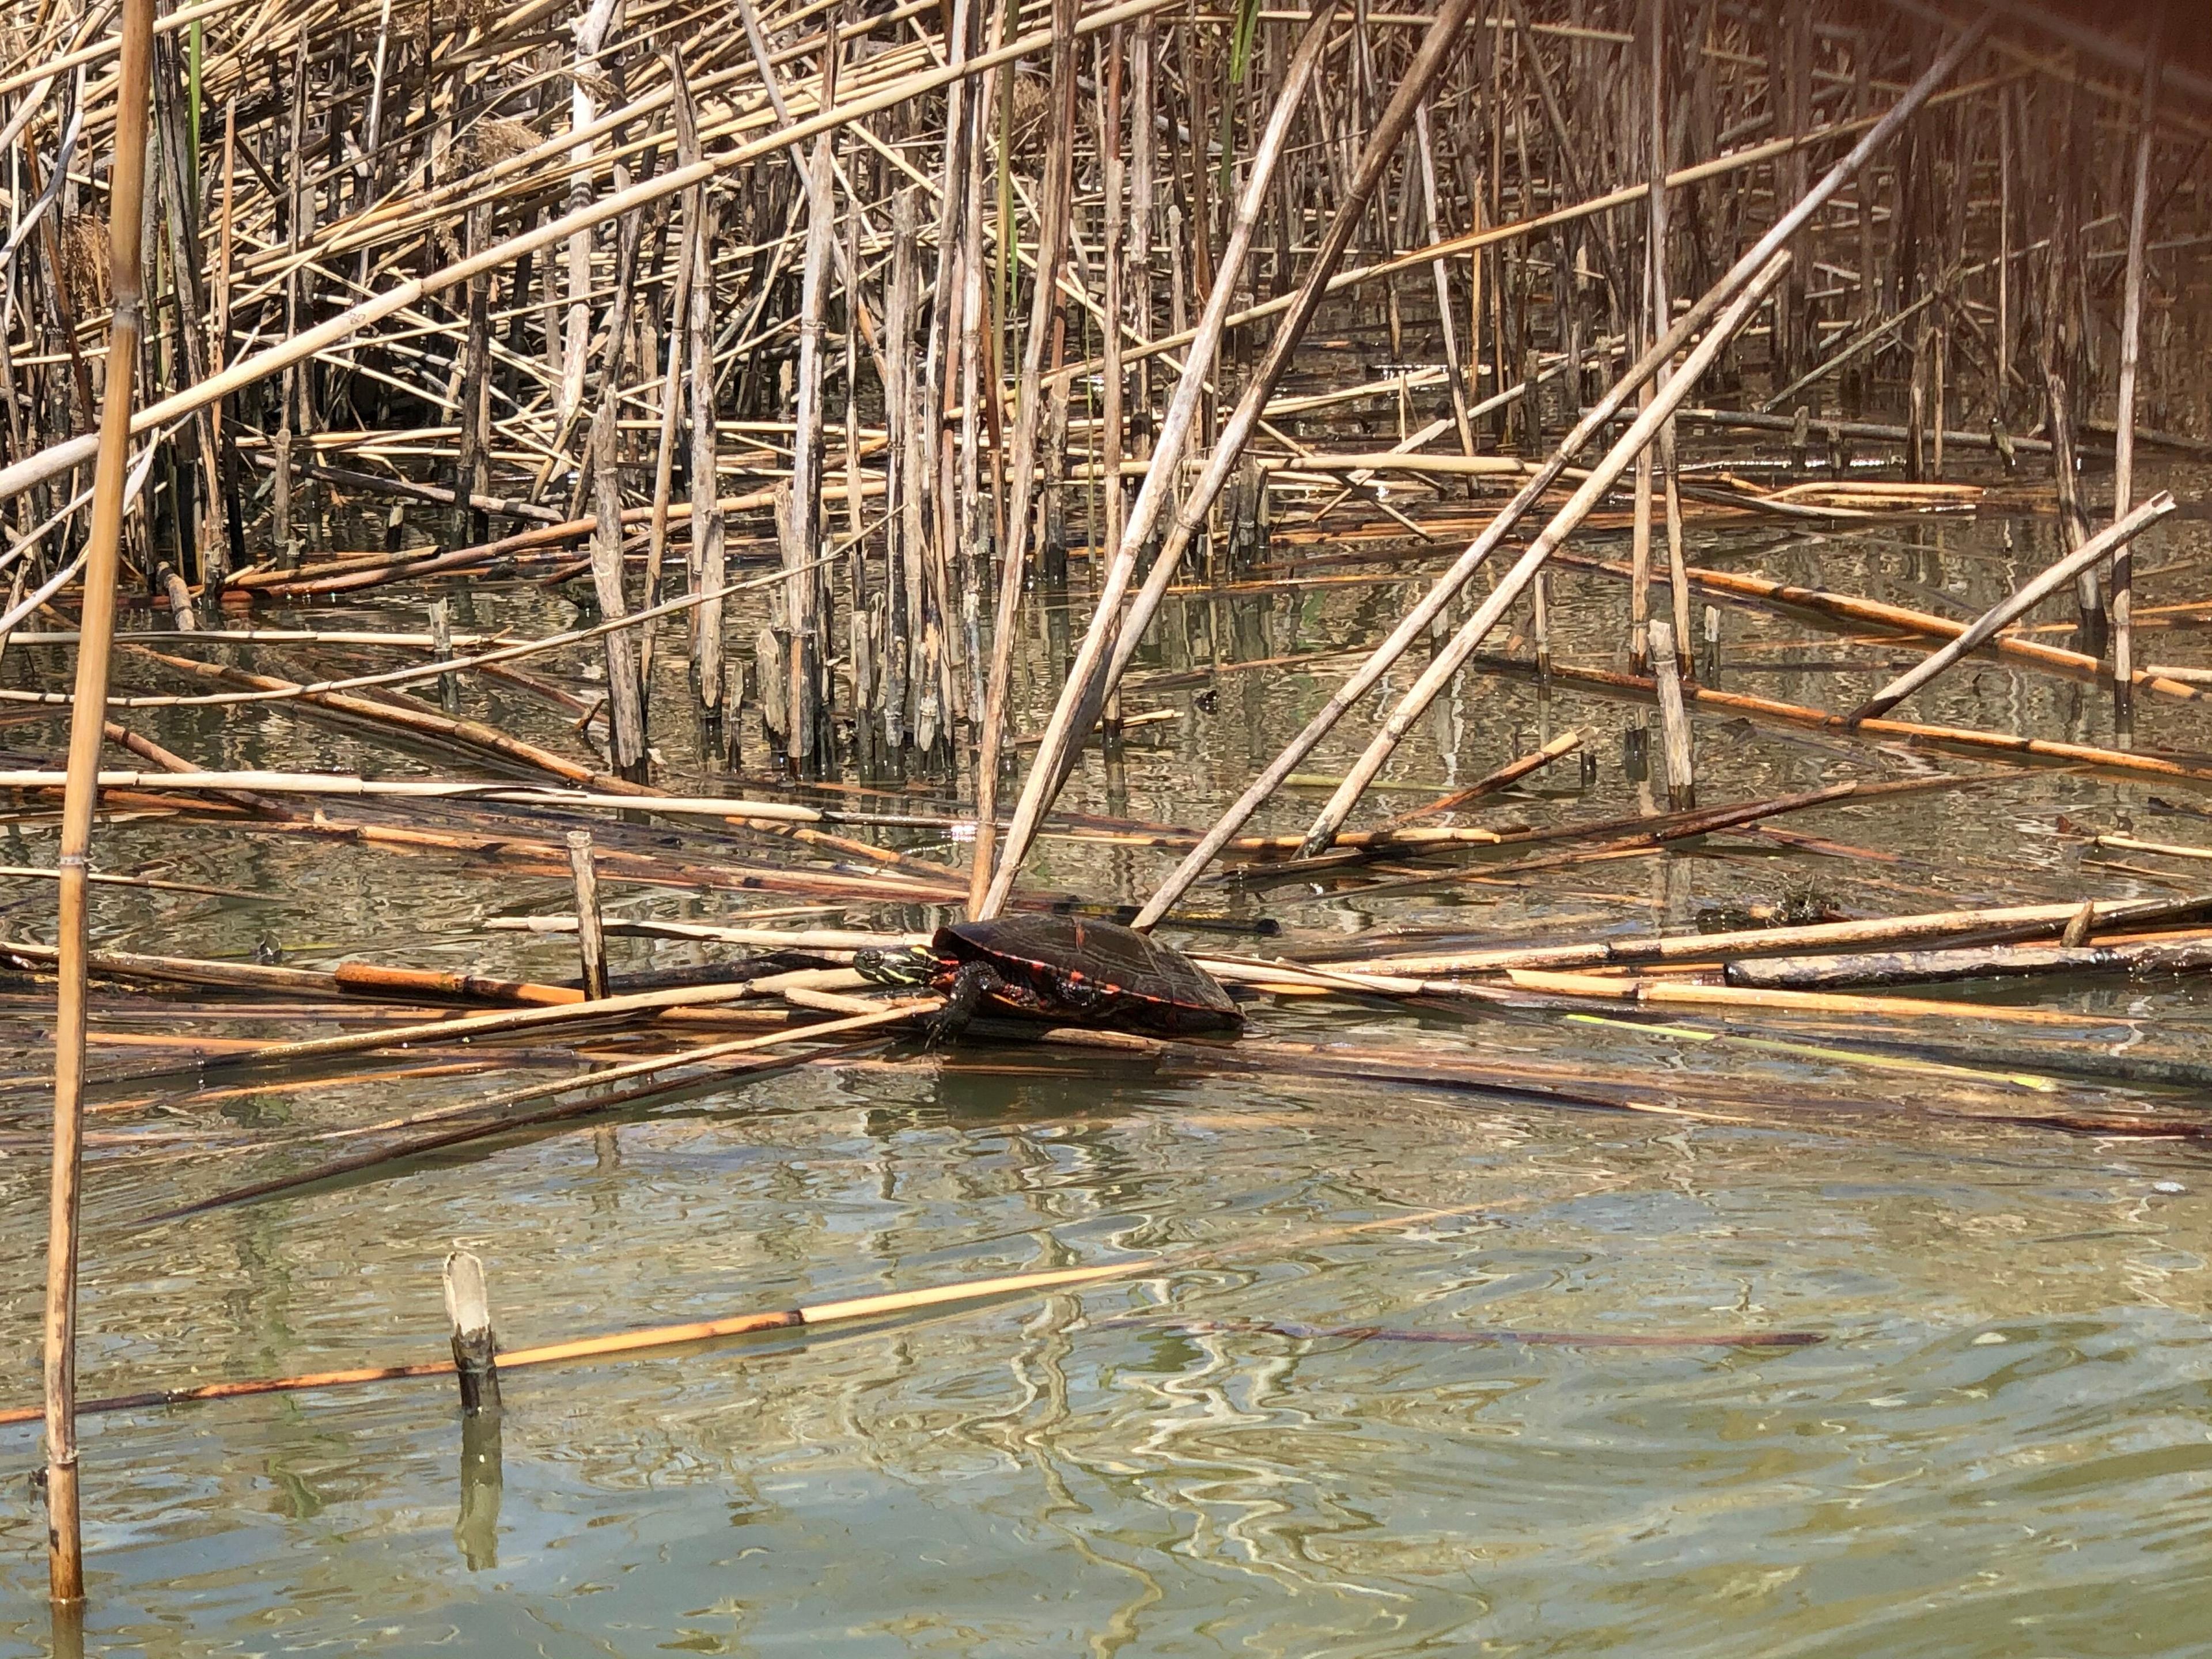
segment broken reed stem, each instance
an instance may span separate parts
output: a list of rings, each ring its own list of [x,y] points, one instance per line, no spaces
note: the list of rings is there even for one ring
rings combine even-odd
[[[593,860],[593,842],[590,831],[580,830],[568,833],[567,842],[574,878],[578,937],[584,1000],[605,1000],[611,994],[604,934],[599,905],[597,877]]]
[[[1456,952],[1388,954],[1346,960],[1339,965],[1376,973],[1420,975],[1499,973],[1516,967],[1571,969],[1739,959],[1748,957],[1800,953],[1830,948],[1893,945],[1971,937],[1994,942],[2056,936],[2073,920],[2080,908],[2071,902],[1931,912],[1838,922],[1813,923],[1722,933],[1590,939]],[[2197,919],[2212,911],[2212,899],[2200,896],[2178,900],[2095,901],[2095,927],[2100,931]]]
[[[1521,757],[1467,787],[1389,820],[1382,828],[1391,830],[1400,830],[1422,818],[1455,810],[1504,788],[1583,745],[1588,734],[1578,728],[1559,735],[1529,753]]]
[[[500,1369],[510,1370],[684,1346],[763,1331],[829,1325],[1115,1279],[1158,1268],[1163,1259],[1150,1257],[1104,1265],[1018,1274],[684,1323],[512,1350],[498,1356]],[[448,1359],[161,1390],[84,1401],[87,1412],[105,1413],[455,1374],[457,1362]],[[0,1425],[31,1419],[31,1413],[0,1410]]]
[[[1786,610],[1803,611],[1832,620],[1868,624],[1930,638],[1954,640],[1965,632],[1967,624],[1899,606],[1821,589],[1802,587],[1739,573],[1691,566],[1685,573],[1689,585],[1699,592]],[[2097,658],[2002,631],[1983,641],[1978,649],[2049,672],[2077,678],[2097,679],[2103,672]],[[2182,671],[2148,665],[2135,672],[2137,689],[2185,698],[2195,695],[2181,679],[2160,678]],[[1553,555],[1553,563],[1625,577],[1628,566],[1560,550]]]
[[[2135,419],[2142,316],[2151,160],[2163,40],[2170,10],[2170,0],[2155,0],[2145,54],[2141,103],[2134,149],[2121,330],[2115,436],[2114,526],[2129,514],[2132,503],[2135,450]],[[2134,646],[2132,618],[2132,555],[2124,542],[2114,551],[2111,575],[2115,726],[2123,747],[2132,739]]]
[[[757,1036],[701,1045],[671,1054],[598,1069],[550,1083],[532,1084],[377,1127],[393,1130],[487,1113],[500,1114],[507,1107],[616,1084],[633,1085],[614,1093],[526,1114],[495,1115],[386,1148],[343,1158],[315,1168],[230,1189],[191,1203],[139,1217],[133,1225],[150,1225],[310,1186],[337,1176],[360,1173],[499,1134],[598,1114],[660,1094],[685,1083],[667,1074],[711,1063],[736,1073],[752,1074],[802,1062],[782,1057],[752,1062],[740,1057],[820,1038],[846,1038],[887,1026],[903,1024],[941,1005],[941,999],[927,998],[878,1007],[846,1018],[787,1027]]]
[[[1696,807],[1692,734],[1683,696],[1677,649],[1670,623],[1654,617],[1648,623],[1650,647],[1648,658],[1656,688],[1662,720],[1669,807],[1676,811],[1688,811]]]
[[[272,701],[313,700],[332,694],[373,689],[397,689],[471,670],[488,669],[573,644],[605,638],[678,612],[697,610],[708,602],[788,580],[781,572],[668,600],[650,609],[616,617],[588,627],[459,657],[444,657],[418,666],[339,679],[304,684],[246,677],[260,683],[260,690],[204,694],[145,694],[111,696],[107,705],[113,708],[211,707]],[[317,634],[297,630],[227,630],[215,635],[202,633],[201,641],[360,643],[435,643],[404,635],[373,636]],[[72,702],[70,694],[27,691],[0,687],[0,701],[58,707]],[[170,635],[131,635],[130,641]],[[209,671],[210,665],[191,664],[192,671]],[[71,633],[62,637],[73,641],[82,636]]]
[[[1849,726],[1881,715],[2045,599],[2116,553],[2151,525],[2174,510],[2176,504],[2171,492],[2162,492],[2118,520],[2112,526],[2047,568],[1972,623],[1957,638],[1892,681],[1844,719]]]
[[[1887,986],[2043,974],[2119,973],[2137,975],[2200,972],[2212,968],[2212,938],[2199,933],[2166,939],[2111,942],[2093,945],[2063,940],[2056,947],[2002,945],[1950,949],[1785,957],[1729,964],[1724,975],[1729,987],[1800,990]]]
[[[501,1403],[496,1357],[497,1348],[481,1260],[469,1251],[455,1250],[447,1256],[442,1276],[446,1305],[451,1326],[451,1346],[463,1410],[468,1416],[500,1412]]]
[[[608,622],[617,624],[627,618],[620,527],[622,515],[614,396],[611,390],[603,398],[592,424],[589,443],[590,471],[597,509],[591,556],[592,582],[600,611]],[[639,672],[638,634],[617,626],[604,633],[604,648],[610,720],[610,757],[615,774],[632,783],[643,783],[648,771],[643,691]]]
[[[1570,998],[1697,1006],[1759,1008],[1781,1012],[1837,1015],[1854,1020],[1872,1018],[1911,1022],[1983,1021],[1993,1024],[2081,1030],[2131,1024],[2130,1018],[1929,999],[1853,995],[1676,982],[1650,977],[1600,975],[1516,969],[1507,970],[1506,977],[1516,988]]]
[[[1867,718],[1853,728],[1841,714],[1803,704],[1691,684],[1682,688],[1688,703],[1735,714],[1757,720],[1807,729],[1858,732],[1867,737],[1897,738],[1933,749],[1980,757],[2011,758],[2094,768],[2147,777],[2212,784],[2212,769],[2185,754],[2173,757],[1973,727],[1932,725],[1885,718]],[[1561,682],[1601,688],[1641,698],[1656,696],[1656,686],[1649,679],[1608,671],[1560,665],[1553,672]],[[1491,658],[1483,665],[1494,671],[1521,672],[1525,665]]]

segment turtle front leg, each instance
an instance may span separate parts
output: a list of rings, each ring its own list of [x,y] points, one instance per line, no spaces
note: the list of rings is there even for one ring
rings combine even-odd
[[[988,963],[972,961],[963,965],[955,975],[943,1008],[929,1021],[926,1046],[933,1048],[957,1036],[969,1024],[984,998],[1006,992],[1006,983]]]
[[[1086,981],[1072,977],[1063,981],[1058,988],[1056,994],[1066,1015],[1085,1021],[1103,1019],[1111,1010],[1114,1000],[1109,994]]]

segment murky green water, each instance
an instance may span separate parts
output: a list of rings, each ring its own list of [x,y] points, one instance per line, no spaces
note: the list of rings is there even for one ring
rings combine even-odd
[[[2212,1170],[2193,1140],[2102,1137],[1990,1115],[2196,1111],[2201,1086],[2149,1086],[2150,1067],[2212,1065],[2212,1001],[2201,981],[1959,990],[2078,1014],[2078,1026],[1739,1024],[1764,1037],[1938,1044],[1959,1063],[2050,1073],[2051,1091],[1899,1072],[1527,1012],[1261,1004],[1255,1032],[1522,1066],[1569,1066],[1636,1090],[1646,1111],[1578,1109],[1490,1092],[1281,1074],[1221,1077],[998,1048],[811,1067],[150,1229],[133,1217],[327,1157],[303,1135],[437,1106],[533,1074],[276,1080],[102,1115],[90,1156],[82,1371],[88,1393],[435,1357],[444,1346],[438,1263],[458,1242],[483,1256],[506,1346],[1039,1268],[1160,1258],[1128,1279],[915,1318],[509,1375],[497,1492],[461,1492],[461,1427],[437,1381],[88,1419],[88,1645],[149,1654],[1103,1653],[2044,1656],[2204,1652],[2212,1569]],[[1689,928],[1699,909],[1807,890],[1853,913],[2186,891],[2204,872],[2148,854],[2100,865],[2060,825],[2212,845],[2203,795],[2053,771],[1996,786],[1844,805],[1775,823],[1824,847],[1753,835],[1531,876],[1416,881],[1466,861],[1201,895],[1206,911],[1281,922],[1256,948],[1311,951],[1376,926],[1523,941]],[[308,967],[354,957],[556,976],[574,971],[563,945],[482,930],[489,918],[568,909],[566,883],[443,855],[149,820],[102,829],[100,866],[262,892],[264,899],[102,890],[97,936],[113,948],[245,955],[264,933]],[[1567,763],[1475,816],[1494,825],[1632,812],[1652,787],[1622,767],[1634,706],[1478,675],[1405,748],[1394,779],[1468,781],[1569,724],[1592,729],[1593,777]],[[1171,711],[1110,775],[1094,753],[1070,805],[1173,823],[1200,822],[1334,684],[1326,667],[1131,696]],[[1978,609],[2049,556],[2050,522],[1988,517],[1865,532],[1701,534],[1698,557],[1930,607]],[[8,1405],[34,1401],[44,1210],[44,988],[8,991],[0,1127],[0,1346]],[[1358,643],[1407,601],[1396,583],[1183,603],[1152,666],[1175,672]],[[1844,708],[1911,653],[1738,608],[1723,613],[1722,685]],[[1713,803],[1926,769],[1926,756],[1703,719],[1700,790]],[[196,762],[398,770],[391,754],[277,710],[125,715]],[[1915,704],[1920,718],[2104,741],[2111,714],[2094,689],[1974,663]],[[35,1429],[0,1428],[0,1656],[47,1650]],[[254,1008],[180,1018],[173,1002],[104,1000],[95,1061],[110,1074],[155,1063],[117,1036],[319,1035],[335,1023]],[[1164,858],[1060,840],[1044,847],[1037,882],[1118,901],[1148,892]],[[1555,647],[1562,662],[1617,663],[1619,589],[1562,576]],[[611,884],[612,913],[723,920],[817,899]],[[2141,605],[2203,598],[2202,519],[2174,522],[2139,560]],[[456,624],[543,630],[573,614],[539,588],[479,585]],[[464,708],[574,752],[557,709],[471,687]],[[702,830],[602,829],[697,860],[761,854]],[[50,937],[51,889],[9,878],[0,933]],[[2149,705],[2144,744],[2209,748],[2201,713]],[[675,714],[656,732],[675,787],[713,787]],[[265,672],[345,672],[352,656],[310,648],[237,653]],[[621,941],[618,968],[705,960],[703,946]],[[2150,637],[2151,660],[2205,663],[2206,635],[2186,625]],[[5,863],[51,863],[50,822],[0,836]],[[58,653],[10,648],[7,684],[58,684]],[[386,604],[289,613],[344,625],[405,626]],[[1050,635],[1036,627],[1024,730],[1041,720]],[[15,754],[53,753],[60,726],[44,715],[10,728]],[[784,919],[912,923],[921,916],[854,904]],[[1763,1349],[1692,1340],[1781,1332],[1820,1340]],[[1266,828],[1303,828],[1317,793],[1271,807]],[[1357,741],[1350,728],[1308,764],[1339,772]]]

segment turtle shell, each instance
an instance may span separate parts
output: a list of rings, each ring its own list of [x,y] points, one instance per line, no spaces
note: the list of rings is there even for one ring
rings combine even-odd
[[[1219,1031],[1241,1027],[1243,1016],[1221,985],[1181,951],[1115,922],[1052,915],[1026,915],[989,921],[952,924],[938,929],[931,947],[950,975],[968,962],[987,963],[1004,981],[1029,993],[1036,1004],[1022,1011],[1065,1024],[1115,1026],[1164,1034]]]

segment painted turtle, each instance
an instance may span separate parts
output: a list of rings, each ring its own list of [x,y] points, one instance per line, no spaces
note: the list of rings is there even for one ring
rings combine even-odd
[[[940,927],[929,945],[897,952],[860,951],[854,966],[876,983],[928,986],[946,994],[947,1003],[933,1024],[933,1041],[956,1035],[988,1000],[994,1012],[1003,1010],[1055,1024],[1117,1027],[1170,1035],[1233,1030],[1242,1026],[1242,1014],[1219,983],[1178,951],[1116,923],[1051,915],[1024,915]]]

